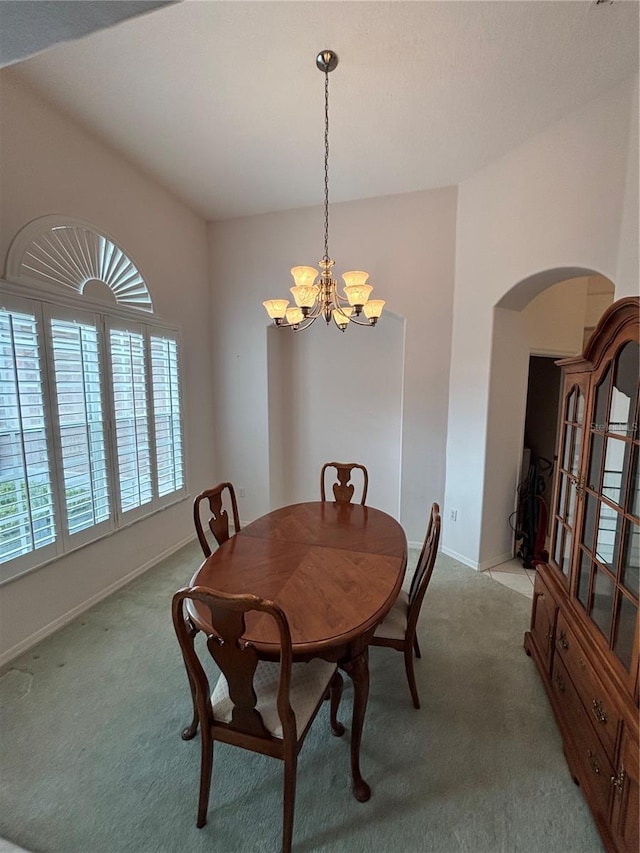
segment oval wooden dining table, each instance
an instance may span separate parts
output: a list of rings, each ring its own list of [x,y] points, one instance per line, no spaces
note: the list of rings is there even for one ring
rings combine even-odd
[[[393,605],[401,588],[407,561],[407,543],[404,531],[396,520],[380,510],[362,505],[327,502],[307,502],[279,508],[249,524],[211,554],[192,577],[190,584],[232,594],[253,594],[276,602],[285,611],[291,630],[294,661],[303,661],[318,657],[336,662],[352,679],[354,691],[351,742],[351,765],[354,795],[360,803],[368,800],[371,792],[360,771],[359,753],[369,690],[368,645],[376,627]],[[279,645],[275,621],[257,613],[247,615],[245,638],[255,646],[261,657],[277,660]],[[189,602],[189,617],[195,631],[212,632],[207,609]],[[194,710],[194,722],[182,733],[185,738],[194,737],[199,721]]]

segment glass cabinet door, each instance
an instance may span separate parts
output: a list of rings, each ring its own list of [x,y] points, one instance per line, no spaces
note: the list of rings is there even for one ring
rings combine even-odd
[[[572,582],[572,592],[624,669],[631,673],[637,662],[637,651],[634,647],[638,617],[640,562],[640,539],[639,448],[638,416],[640,346],[634,341],[629,341],[619,348],[615,358],[603,372],[593,390],[592,421],[586,427],[587,453],[584,468],[586,479],[582,485],[584,510],[580,520],[580,536],[575,575]]]
[[[560,451],[555,486],[550,561],[568,578],[574,541],[574,532],[580,500],[582,496],[580,476],[585,427],[584,421],[587,385],[587,378],[579,377],[575,379],[568,378],[564,400],[560,430]]]

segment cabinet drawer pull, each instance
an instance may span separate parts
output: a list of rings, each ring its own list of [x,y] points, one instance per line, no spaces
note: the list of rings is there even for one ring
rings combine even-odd
[[[592,711],[596,720],[602,723],[607,723],[607,715],[600,700],[593,699],[592,704]]]
[[[561,631],[559,637],[559,643],[562,648],[566,650],[569,648],[569,644],[567,640],[566,633],[563,631]]]
[[[563,677],[560,673],[556,673],[555,680],[559,690],[562,693],[564,693],[566,689],[566,685]]]
[[[588,755],[591,768],[594,774],[599,775],[601,771],[601,768],[597,759],[597,757],[589,748]]]
[[[617,796],[621,796],[623,792],[625,780],[625,771],[623,766],[621,764],[619,772],[618,771],[617,775],[611,777],[611,784],[615,787]]]

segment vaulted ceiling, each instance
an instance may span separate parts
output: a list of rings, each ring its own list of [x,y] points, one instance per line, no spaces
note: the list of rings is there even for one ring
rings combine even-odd
[[[468,0],[413,2],[300,2],[185,0],[47,50],[2,72],[24,81],[211,220],[321,203],[323,188],[323,76],[315,67],[315,55],[323,48],[335,49],[341,61],[330,77],[330,192],[332,202],[454,185],[578,107],[638,72],[638,2],[611,3]]]

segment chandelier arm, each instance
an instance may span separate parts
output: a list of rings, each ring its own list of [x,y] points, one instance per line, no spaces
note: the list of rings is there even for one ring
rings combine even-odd
[[[296,332],[303,331],[310,327],[318,318],[321,314],[317,314],[313,316],[308,315],[297,327],[293,329],[295,333]],[[291,329],[293,327],[290,325]]]
[[[371,327],[373,324],[367,319],[363,321],[358,319],[352,315],[349,319],[350,324],[352,323],[356,325]]]

